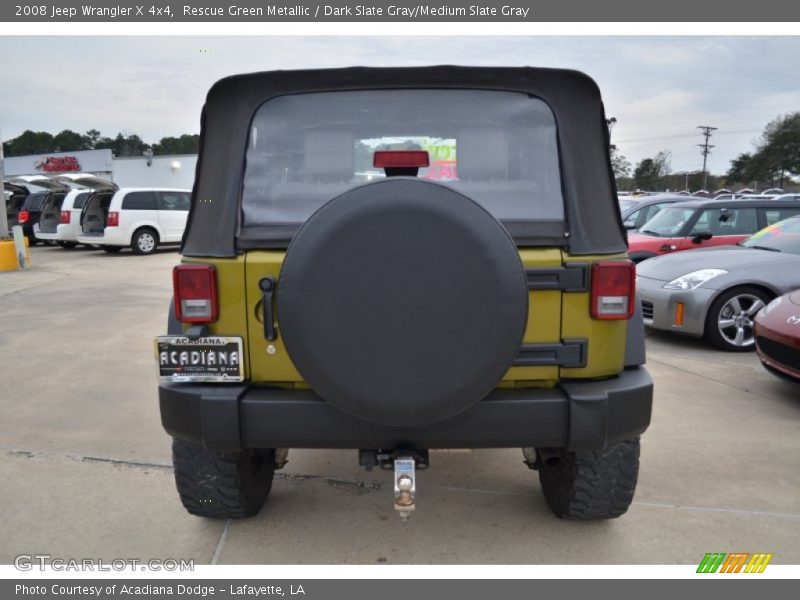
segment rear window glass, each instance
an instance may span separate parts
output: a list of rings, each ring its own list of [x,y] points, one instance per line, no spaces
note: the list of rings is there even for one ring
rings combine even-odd
[[[714,236],[752,234],[758,231],[756,208],[717,208],[702,211],[689,233],[691,235],[702,232],[709,232]]]
[[[427,150],[431,167],[421,169],[417,177],[449,185],[482,205],[498,219],[509,221],[564,221],[555,121],[550,108],[542,101],[523,93],[473,90],[372,90],[366,91],[314,93],[284,96],[265,102],[254,115],[247,151],[242,203],[243,227],[302,223],[321,205],[354,186],[386,177],[382,169],[372,168],[374,152],[380,150]]]
[[[124,210],[156,210],[156,196],[154,192],[129,192],[123,199],[121,208]]]
[[[78,209],[82,209],[89,195],[88,191],[87,193],[84,193],[76,195],[73,202],[73,208]]]
[[[773,224],[763,229],[752,236],[741,244],[746,247],[755,247],[770,248],[784,252],[796,254],[800,254],[800,218],[792,218]]]
[[[658,213],[652,218],[642,225],[641,229],[641,233],[662,237],[670,237],[678,235],[684,227],[689,219],[694,215],[696,209],[692,208],[666,208]]]
[[[34,193],[29,195],[26,199],[23,206],[24,209],[37,211],[41,210],[43,204],[45,200],[49,194],[49,192],[42,192],[38,193]]]
[[[796,208],[767,209],[765,214],[766,216],[766,224],[771,225],[788,218],[800,214],[800,207]]]
[[[160,192],[158,200],[158,206],[159,210],[173,210],[188,211],[190,208],[190,196],[188,193],[176,192]]]

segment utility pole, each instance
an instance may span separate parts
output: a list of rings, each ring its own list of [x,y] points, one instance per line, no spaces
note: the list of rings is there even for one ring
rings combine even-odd
[[[607,127],[608,127],[609,137],[614,126],[617,122],[617,120],[615,117],[611,117],[606,119]]]
[[[710,149],[715,146],[709,144],[709,140],[712,135],[712,131],[716,130],[719,128],[708,126],[698,126],[697,128],[702,130],[702,135],[704,136],[705,140],[703,144],[698,144],[698,146],[702,148],[703,162],[703,184],[702,189],[707,190],[707,179],[708,175],[707,168],[707,158],[710,153]]]
[[[617,121],[615,117],[606,118],[607,130],[608,128],[609,146],[610,150],[613,152],[616,148],[615,144],[611,143],[611,136],[612,130]]]

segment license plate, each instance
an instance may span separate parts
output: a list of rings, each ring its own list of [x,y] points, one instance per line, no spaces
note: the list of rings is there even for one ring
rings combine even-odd
[[[160,380],[170,382],[239,382],[243,380],[242,358],[242,338],[238,337],[209,336],[193,339],[182,336],[158,336],[156,340],[156,356],[159,367]]]

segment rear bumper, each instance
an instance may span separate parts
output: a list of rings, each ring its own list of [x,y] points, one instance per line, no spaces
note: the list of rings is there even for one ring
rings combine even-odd
[[[342,412],[320,398],[314,392],[230,385],[186,384],[160,384],[159,395],[162,424],[172,437],[200,443],[215,451],[234,451],[243,448],[311,448],[406,449],[512,447],[564,447],[574,450],[600,449],[614,442],[634,437],[644,432],[650,422],[653,391],[652,380],[643,366],[626,370],[614,379],[588,382],[565,381],[553,389],[520,389],[496,390],[483,400],[457,416],[435,424],[419,428],[398,428],[374,424]]]
[[[81,233],[76,236],[76,241],[82,244],[91,245],[103,245],[106,243],[105,238],[103,234],[89,234]]]
[[[77,241],[84,244],[99,245],[122,246],[126,246],[130,244],[130,232],[126,229],[115,227],[106,227],[102,234],[90,234],[82,233],[77,236]]]
[[[78,242],[77,235],[78,233],[77,228],[70,224],[59,224],[57,227],[57,238],[59,241]]]

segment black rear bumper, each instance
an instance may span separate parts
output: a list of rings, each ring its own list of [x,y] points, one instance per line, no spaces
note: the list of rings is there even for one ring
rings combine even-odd
[[[213,451],[234,451],[243,448],[303,448],[406,449],[508,447],[564,447],[574,450],[600,449],[611,443],[640,435],[650,423],[653,390],[652,381],[644,366],[626,370],[614,379],[588,382],[564,381],[554,389],[518,389],[496,390],[482,401],[456,416],[432,425],[416,428],[398,428],[374,424],[342,412],[320,398],[313,392],[231,385],[185,384],[161,384],[159,394],[162,423],[167,432],[174,437],[203,444]]]

